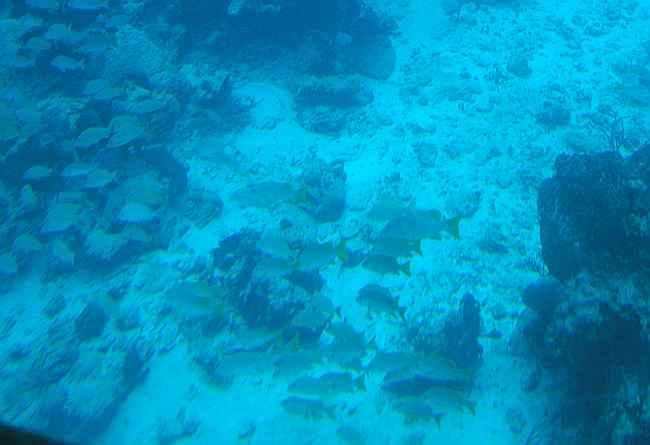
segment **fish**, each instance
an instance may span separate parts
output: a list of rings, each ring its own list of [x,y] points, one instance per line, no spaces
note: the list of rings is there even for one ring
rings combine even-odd
[[[35,36],[30,38],[24,45],[24,49],[35,53],[39,53],[47,51],[52,48],[52,43],[44,38]]]
[[[237,190],[230,195],[231,200],[243,207],[248,207],[268,209],[276,206],[284,202],[298,202],[303,199],[300,190],[296,189],[292,184],[286,182],[272,181],[264,181],[262,182],[249,184]]]
[[[405,369],[414,367],[418,361],[417,355],[411,353],[399,351],[390,351],[376,350],[374,357],[368,362],[366,369],[373,372],[397,373]]]
[[[223,312],[224,308],[225,291],[221,286],[200,281],[194,281],[184,280],[175,283],[168,288],[164,293],[164,298],[172,304],[186,311],[193,313],[207,313],[211,311]]]
[[[74,144],[74,148],[87,149],[91,147],[96,146],[110,137],[111,133],[110,129],[103,127],[90,127],[82,131],[76,139]]]
[[[40,10],[53,12],[59,10],[61,6],[61,0],[26,0],[25,3],[27,7]]]
[[[454,390],[461,392],[468,391],[471,387],[471,380],[466,376],[457,374],[453,368],[449,371],[446,369],[437,369],[429,368],[428,373],[419,369],[420,364],[416,363],[410,366],[415,370],[410,369],[406,372],[399,370],[387,373],[383,381],[382,389],[399,397],[412,396],[416,396],[421,395],[434,388],[438,388]]]
[[[81,162],[74,162],[69,164],[63,169],[61,173],[61,177],[66,180],[74,180],[82,178],[86,178],[95,168],[94,165]]]
[[[293,381],[288,387],[289,392],[302,395],[313,396],[329,396],[338,395],[342,393],[350,393],[358,390],[366,392],[365,377],[362,373],[359,377],[355,377],[348,372],[327,372],[317,377],[309,376],[303,376]]]
[[[58,23],[56,23],[51,25],[45,33],[44,38],[49,41],[69,45],[73,45],[79,42],[83,37],[83,33],[72,30],[71,26]]]
[[[337,428],[336,433],[337,437],[346,445],[365,445],[366,441],[363,435],[359,430],[352,426],[348,424],[344,424]]]
[[[293,317],[291,324],[287,330],[287,334],[288,338],[292,338],[302,344],[314,342],[319,339],[325,327],[329,323],[330,319],[329,315],[318,310],[318,309],[308,306]]]
[[[165,107],[165,103],[156,99],[148,98],[135,103],[128,109],[133,113],[139,115],[144,115],[157,112],[161,110]]]
[[[265,352],[269,351],[278,339],[279,335],[276,331],[262,328],[252,328],[239,331],[231,332],[232,337],[226,344],[221,347],[221,351],[225,354],[231,354],[245,352]]]
[[[323,355],[318,349],[312,348],[306,348],[301,350],[291,351],[278,356],[273,363],[275,370],[273,374],[273,377],[293,375],[300,372],[308,371],[318,364],[322,363],[323,359]]]
[[[83,91],[83,95],[89,96],[98,101],[109,101],[124,94],[124,92],[111,84],[108,80],[101,78],[88,81]]]
[[[466,411],[472,415],[476,415],[476,403],[469,399],[468,399],[465,391],[460,391],[451,388],[437,387],[431,390],[427,395],[427,399],[438,408],[455,409],[461,412],[465,412]]]
[[[395,411],[403,415],[405,424],[408,424],[416,422],[424,422],[435,421],[437,425],[438,429],[440,429],[442,419],[445,414],[444,412],[435,411],[432,406],[425,402],[415,399],[405,399],[397,402],[393,405]]]
[[[14,112],[10,110],[0,103],[0,141],[9,141],[18,137],[21,136],[21,130],[18,121]]]
[[[385,376],[384,381],[381,386],[381,389],[397,397],[416,397],[424,394],[435,386],[436,380],[428,376],[420,374],[415,374],[404,377],[395,378],[390,373]]]
[[[438,407],[459,409],[461,412],[467,410],[473,415],[475,414],[475,403],[467,398],[468,388],[465,382],[443,377],[439,378],[428,375],[416,373],[401,377],[389,373],[385,376],[384,381],[381,386],[382,390],[389,393],[399,399],[418,397],[424,397]]]
[[[255,264],[255,274],[257,276],[269,279],[285,277],[295,270],[295,261],[289,259],[276,257],[264,256]]]
[[[273,229],[265,231],[257,242],[256,247],[263,253],[268,256],[277,258],[288,259],[293,258],[295,252],[290,246],[288,241],[283,237],[279,230]]]
[[[410,267],[410,261],[403,263],[398,262],[396,258],[391,256],[372,253],[366,257],[361,264],[363,268],[377,273],[381,275],[390,274],[398,275],[401,273],[409,277],[411,276]]]
[[[115,37],[106,31],[98,31],[91,31],[86,33],[81,44],[77,48],[77,53],[87,56],[98,57],[104,54],[115,45]]]
[[[323,348],[323,354],[331,361],[345,369],[360,371],[364,368],[361,361],[367,354],[371,350],[376,349],[376,345],[374,339],[367,341],[363,332],[358,332],[345,321],[335,321],[330,323],[327,330],[328,334],[333,336],[332,342]]]
[[[442,232],[447,233],[456,239],[460,238],[459,224],[461,219],[460,217],[444,218],[442,214],[438,210],[432,209],[427,210],[413,209],[408,214],[391,219],[380,231],[378,238],[395,238],[416,241],[423,239],[430,239],[437,240],[442,238]]]
[[[318,311],[322,313],[327,315],[331,319],[337,318],[341,318],[341,306],[335,306],[331,299],[328,297],[320,294],[316,294],[310,298],[308,302],[308,306],[312,307]]]
[[[66,443],[41,434],[36,432],[3,423],[0,423],[0,442],[4,445],[65,445]]]
[[[418,356],[418,362],[411,367],[411,372],[416,372],[424,375],[435,376],[439,379],[446,381],[448,386],[453,386],[458,389],[465,390],[470,389],[472,385],[473,373],[472,369],[459,367],[456,363],[449,359],[438,354],[432,353]]]
[[[217,364],[216,373],[221,376],[234,379],[238,377],[258,377],[272,369],[273,355],[263,351],[242,351],[237,353],[222,354]]]
[[[80,61],[64,55],[58,55],[50,62],[50,66],[62,73],[66,73],[70,71],[83,71],[85,67],[84,64],[84,60]]]
[[[380,196],[371,208],[366,215],[370,220],[384,222],[397,218],[409,215],[412,209],[410,204],[405,205],[404,201],[392,196]]]
[[[321,243],[314,241],[308,241],[302,248],[297,258],[297,269],[306,271],[321,269],[331,264],[337,259],[345,263],[346,253],[345,241],[343,240],[338,243],[330,242],[325,242]]]
[[[109,9],[108,5],[107,0],[68,0],[66,4],[66,8],[73,11],[98,12]]]
[[[110,129],[113,131],[107,145],[110,148],[116,148],[124,146],[142,138],[145,134],[145,131],[140,122],[136,117],[128,115],[121,115],[112,119],[110,123]]]
[[[39,240],[33,235],[25,233],[18,236],[14,241],[12,248],[12,252],[17,253],[21,256],[26,256],[38,252],[42,250],[43,246]]]
[[[101,189],[113,183],[117,178],[117,174],[103,169],[96,169],[89,173],[83,188],[89,190],[94,190]]]
[[[32,68],[35,66],[35,59],[32,57],[28,57],[20,54],[15,56],[9,60],[8,66],[20,70]]]
[[[421,240],[414,240],[402,238],[380,237],[371,243],[372,247],[372,253],[377,254],[395,257],[411,257],[414,253],[422,256]]]
[[[30,167],[27,171],[24,172],[22,179],[25,181],[31,181],[36,182],[43,181],[51,177],[53,173],[52,168],[46,166],[40,165]]]
[[[296,396],[290,396],[281,401],[281,406],[286,412],[290,414],[302,417],[306,419],[315,420],[320,420],[326,417],[332,419],[336,419],[336,405],[328,405],[319,399]]]
[[[388,288],[375,284],[368,284],[359,290],[356,301],[367,308],[368,315],[375,313],[382,313],[405,320],[405,316],[406,308],[399,306],[399,299],[392,296]]]

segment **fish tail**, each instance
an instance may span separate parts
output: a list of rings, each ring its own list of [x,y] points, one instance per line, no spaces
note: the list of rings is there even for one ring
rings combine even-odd
[[[410,265],[410,261],[408,261],[403,264],[400,264],[399,267],[400,272],[401,272],[408,277],[411,277]]]
[[[450,235],[456,239],[460,239],[460,232],[459,225],[461,218],[462,217],[457,216],[452,218],[451,218],[446,221],[446,226],[445,231],[447,231]]]
[[[474,416],[476,415],[476,407],[474,402],[468,401],[465,404],[466,407],[469,412]]]
[[[415,243],[413,250],[420,256],[423,256],[421,244],[421,239],[418,239]]]
[[[336,248],[336,255],[339,259],[344,266],[347,262],[349,258],[349,254],[347,248],[347,240],[342,238],[340,242]]]
[[[358,389],[365,392],[366,391],[365,378],[365,374],[362,373],[359,377],[354,380],[355,386]]]
[[[442,419],[444,415],[444,413],[438,413],[434,415],[434,421],[435,421],[439,431],[440,431],[441,427]]]
[[[404,321],[406,320],[406,308],[404,307],[398,307],[398,313],[401,320]]]

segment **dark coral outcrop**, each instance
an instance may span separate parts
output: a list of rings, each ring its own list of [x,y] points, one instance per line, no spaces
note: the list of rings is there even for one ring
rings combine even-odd
[[[647,271],[650,257],[650,227],[649,223],[650,203],[650,145],[646,145],[626,159],[618,152],[607,152],[592,154],[560,155],[555,162],[555,175],[543,182],[538,195],[538,207],[543,258],[551,274],[561,280],[571,279],[583,271],[609,274],[613,273],[622,274]]]

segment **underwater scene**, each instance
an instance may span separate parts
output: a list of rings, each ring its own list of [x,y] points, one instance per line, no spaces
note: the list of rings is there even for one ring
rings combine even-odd
[[[32,443],[174,445],[650,445],[650,0],[0,0],[0,425]],[[13,441],[0,430],[0,445]]]

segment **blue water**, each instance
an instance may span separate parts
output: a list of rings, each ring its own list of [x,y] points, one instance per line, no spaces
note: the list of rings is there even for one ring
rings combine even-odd
[[[648,294],[650,151],[650,87],[649,2],[626,0],[563,2],[550,0],[193,0],[11,0],[0,5],[0,422],[77,444],[526,444],[650,444],[648,337]]]

